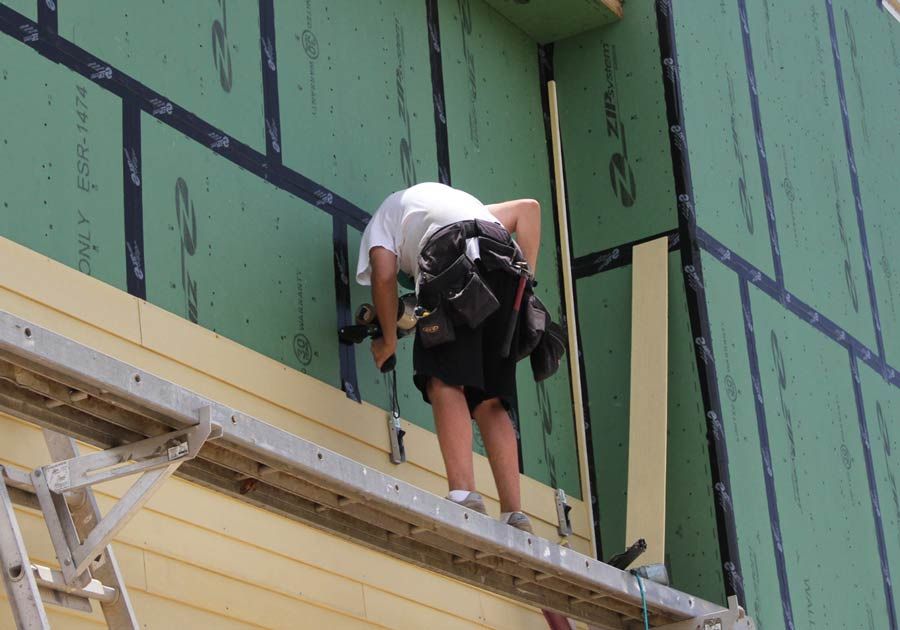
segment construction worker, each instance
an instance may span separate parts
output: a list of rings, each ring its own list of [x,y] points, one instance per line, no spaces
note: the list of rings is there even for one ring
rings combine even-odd
[[[397,339],[398,271],[410,275],[415,283],[420,312],[413,352],[414,382],[433,410],[437,434],[447,473],[450,500],[477,511],[487,514],[482,496],[476,491],[473,466],[471,419],[477,423],[485,444],[499,495],[502,522],[532,533],[530,519],[521,511],[518,458],[515,432],[508,411],[516,399],[516,350],[510,351],[513,307],[521,280],[530,279],[537,263],[541,222],[539,202],[527,199],[487,205],[465,192],[437,183],[422,183],[390,195],[374,214],[362,236],[357,274],[358,283],[372,286],[373,303],[384,335],[372,342],[372,355],[379,368],[396,353]]]

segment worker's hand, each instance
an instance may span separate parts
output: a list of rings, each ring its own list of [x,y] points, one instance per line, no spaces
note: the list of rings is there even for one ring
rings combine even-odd
[[[382,366],[390,357],[394,355],[396,351],[397,341],[396,339],[389,341],[382,337],[372,340],[371,349],[376,366],[381,371]]]

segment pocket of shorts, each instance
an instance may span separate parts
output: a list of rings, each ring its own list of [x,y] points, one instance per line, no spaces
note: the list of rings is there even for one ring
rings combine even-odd
[[[478,273],[473,273],[461,291],[449,297],[450,306],[459,320],[474,329],[480,325],[499,308],[499,302],[491,290],[484,282]]]
[[[419,319],[417,323],[417,331],[422,343],[425,348],[429,348],[455,340],[455,332],[452,324],[443,305],[440,305],[425,316]]]

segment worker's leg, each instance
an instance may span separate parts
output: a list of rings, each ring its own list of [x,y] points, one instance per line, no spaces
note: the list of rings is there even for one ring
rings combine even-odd
[[[450,490],[475,490],[472,447],[472,431],[470,414],[464,392],[462,387],[448,385],[436,377],[430,377],[427,384],[427,392],[433,409],[438,439],[445,465]]]
[[[483,402],[475,408],[474,415],[485,445],[500,499],[500,512],[512,512],[521,510],[520,499],[520,484],[517,442],[514,429],[508,413],[497,397]]]

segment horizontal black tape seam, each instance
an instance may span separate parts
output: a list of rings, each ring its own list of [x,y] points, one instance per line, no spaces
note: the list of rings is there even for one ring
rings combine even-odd
[[[270,165],[266,156],[237,140],[139,82],[72,43],[58,36],[42,38],[35,23],[5,6],[0,4],[0,31],[30,46],[43,56],[68,68],[123,99],[134,99],[146,113],[232,162],[283,190],[330,214],[339,217],[349,226],[362,231],[370,218],[369,214],[351,202],[307,177],[282,165]]]
[[[764,481],[775,560],[784,620],[786,630],[793,630],[795,626],[781,530],[765,407],[763,398],[755,332],[747,280],[738,276],[740,294],[752,387],[752,393],[754,401]]]
[[[572,265],[573,275],[576,280],[629,265],[632,261],[632,250],[636,246],[662,238],[668,238],[668,251],[675,251],[679,248],[680,240],[680,235],[677,229],[673,229],[597,252],[575,258]]]
[[[699,383],[707,425],[708,451],[723,582],[726,594],[736,596],[740,604],[746,606],[742,572],[737,541],[737,531],[732,495],[726,435],[721,419],[721,408],[715,360],[713,353],[697,231],[690,160],[684,123],[672,0],[656,0],[658,40],[674,180],[676,191],[682,269]]]

